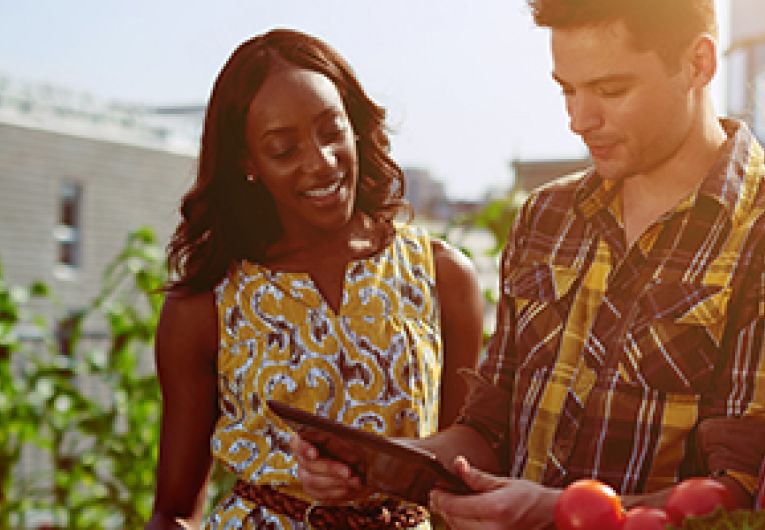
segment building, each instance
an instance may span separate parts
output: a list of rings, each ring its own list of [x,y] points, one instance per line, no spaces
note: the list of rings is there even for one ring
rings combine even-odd
[[[201,123],[201,107],[183,108],[172,114],[171,109],[158,109],[98,101],[90,96],[48,86],[31,86],[0,78],[0,256],[6,281],[11,285],[26,285],[38,279],[50,285],[57,298],[55,315],[52,306],[46,317],[60,319],[86,305],[99,290],[103,270],[124,245],[128,233],[142,226],[153,227],[161,242],[166,242],[176,223],[178,200],[193,178],[197,139],[193,123]]]
[[[748,123],[760,141],[765,140],[765,3],[761,0],[730,0],[730,46],[726,52],[727,68],[727,113],[731,116],[739,118]]]
[[[531,159],[527,160],[515,159],[511,161],[511,169],[514,176],[514,186],[526,191],[530,191],[549,181],[587,168],[591,163],[590,158],[582,158],[578,159]]]
[[[412,207],[418,217],[443,220],[449,217],[451,211],[443,182],[434,179],[429,170],[417,167],[403,167],[403,171],[406,178],[405,197]]]

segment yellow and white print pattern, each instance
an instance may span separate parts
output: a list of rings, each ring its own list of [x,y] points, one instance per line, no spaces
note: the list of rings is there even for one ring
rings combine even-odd
[[[255,484],[268,484],[294,496],[308,500],[297,479],[295,463],[288,450],[289,428],[264,406],[267,399],[277,399],[313,413],[380,434],[399,437],[422,437],[437,431],[442,354],[438,308],[435,292],[435,271],[429,237],[420,229],[396,222],[396,233],[390,244],[375,257],[350,262],[346,268],[342,305],[335,314],[306,273],[276,272],[251,262],[243,262],[216,289],[220,334],[218,364],[220,416],[211,441],[214,457],[240,478]],[[216,506],[207,523],[210,529],[246,528],[303,529],[305,524],[265,510],[231,494]]]

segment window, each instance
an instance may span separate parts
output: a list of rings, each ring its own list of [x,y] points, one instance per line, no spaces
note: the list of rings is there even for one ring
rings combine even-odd
[[[754,85],[753,114],[753,128],[755,133],[760,139],[765,138],[765,71],[758,74],[755,78]]]
[[[735,116],[742,117],[746,116],[748,109],[748,103],[747,99],[748,93],[747,87],[748,81],[747,63],[748,53],[747,48],[738,48],[729,54],[727,63],[728,73],[728,113]]]
[[[759,43],[754,48],[754,57],[753,64],[754,72],[752,102],[752,125],[755,133],[760,139],[765,138],[765,43]]]
[[[57,263],[72,268],[78,268],[81,264],[81,225],[82,193],[81,185],[74,183],[62,183],[59,192],[59,204],[58,223],[54,230],[54,238],[57,243]]]

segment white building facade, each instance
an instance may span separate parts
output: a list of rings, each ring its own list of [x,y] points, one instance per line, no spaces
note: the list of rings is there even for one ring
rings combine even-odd
[[[99,102],[87,96],[49,87],[25,86],[0,78],[0,254],[6,282],[11,285],[27,285],[33,281],[42,281],[51,286],[63,315],[48,315],[57,318],[83,307],[99,290],[102,271],[124,245],[128,233],[144,226],[152,227],[164,245],[177,222],[180,198],[193,180],[197,147],[196,135],[188,125],[184,128],[151,109]],[[188,122],[201,121],[201,109]]]

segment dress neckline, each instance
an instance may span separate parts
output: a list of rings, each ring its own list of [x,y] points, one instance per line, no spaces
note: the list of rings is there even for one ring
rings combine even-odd
[[[241,269],[244,273],[260,275],[286,295],[310,307],[316,308],[323,307],[328,314],[336,317],[342,315],[347,302],[347,292],[350,275],[357,267],[365,263],[370,263],[377,269],[385,256],[389,255],[395,243],[395,235],[381,250],[373,254],[352,259],[346,262],[343,273],[341,301],[339,307],[335,310],[318,287],[310,273],[306,271],[283,270],[247,260],[242,260]],[[310,291],[314,296],[306,297],[303,292],[299,292],[294,284],[296,280],[310,287]]]

